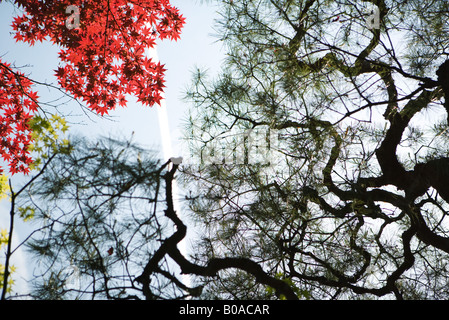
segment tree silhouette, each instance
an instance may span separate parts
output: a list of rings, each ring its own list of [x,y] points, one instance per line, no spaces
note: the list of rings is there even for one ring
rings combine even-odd
[[[187,123],[186,135],[193,158],[183,155],[182,163],[158,162],[131,144],[109,140],[94,142],[73,141],[73,152],[56,156],[24,201],[35,207],[46,227],[29,245],[45,264],[36,296],[58,298],[73,294],[79,297],[121,299],[168,299],[188,297],[198,299],[447,299],[449,295],[447,274],[449,246],[448,223],[448,132],[443,101],[445,94],[444,72],[448,42],[446,25],[449,9],[448,1],[374,1],[218,0],[221,15],[217,30],[228,51],[224,67],[217,79],[209,80],[201,70],[196,75],[186,97],[193,104]],[[77,265],[84,287],[66,289],[61,273],[72,263]],[[182,215],[174,210],[172,186],[175,174],[188,194],[183,195]],[[188,254],[178,248],[188,229],[196,226],[200,237]],[[250,142],[249,132],[266,132]],[[379,13],[379,26],[366,22]],[[267,157],[251,158],[268,150]],[[190,276],[190,283],[181,278],[181,273]],[[274,132],[278,139],[269,139]]]
[[[21,198],[20,207],[34,207],[35,220],[43,223],[27,244],[30,250],[38,257],[40,262],[35,272],[35,289],[32,296],[38,299],[87,299],[91,298],[124,299],[170,299],[202,296],[202,285],[189,287],[179,276],[178,268],[182,273],[208,278],[217,276],[220,271],[233,268],[243,270],[287,297],[296,298],[295,293],[286,283],[265,273],[259,265],[247,257],[211,259],[206,265],[196,263],[179,250],[179,243],[185,238],[187,227],[174,209],[172,184],[179,165],[170,161],[161,163],[147,150],[141,148],[133,143],[109,138],[94,142],[74,137],[69,152],[56,153],[46,164],[46,170],[27,190],[27,194]],[[77,270],[76,281],[67,271]],[[176,266],[168,262],[171,257]]]
[[[448,193],[447,123],[439,106],[446,95],[447,16],[448,4],[444,1],[316,1],[262,0],[258,1],[219,1],[222,5],[218,31],[228,50],[226,67],[218,78],[209,80],[199,71],[186,98],[196,106],[189,116],[187,138],[199,142],[194,146],[197,153],[230,131],[242,131],[254,128],[277,131],[280,143],[270,150],[277,155],[274,161],[257,165],[215,164],[199,161],[200,165],[186,168],[187,181],[198,186],[191,208],[208,228],[203,243],[198,246],[199,259],[221,256],[249,256],[268,271],[291,285],[299,297],[317,299],[355,298],[446,299],[448,294],[446,273],[449,242],[447,225]],[[219,280],[206,282],[209,297],[248,298],[266,298],[271,292],[255,281],[239,281],[243,275],[237,272],[224,274]],[[377,13],[379,26],[367,23]]]

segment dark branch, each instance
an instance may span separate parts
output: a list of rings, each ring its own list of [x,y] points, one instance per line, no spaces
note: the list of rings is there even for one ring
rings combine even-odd
[[[164,178],[166,183],[166,194],[167,208],[164,214],[175,224],[177,229],[175,233],[167,239],[163,243],[146,265],[141,275],[134,280],[143,285],[143,291],[148,300],[152,295],[149,289],[150,278],[151,274],[157,271],[159,261],[166,255],[170,256],[179,266],[183,274],[190,274],[208,277],[213,277],[217,276],[218,272],[225,269],[233,268],[242,270],[254,276],[257,282],[274,288],[278,296],[282,295],[291,300],[297,300],[298,298],[291,287],[286,283],[267,274],[258,263],[246,258],[223,258],[211,259],[206,266],[201,266],[190,262],[184,257],[177,247],[178,243],[182,241],[186,235],[187,227],[178,216],[174,209],[173,203],[172,184],[178,165],[173,165],[173,168],[165,174]]]

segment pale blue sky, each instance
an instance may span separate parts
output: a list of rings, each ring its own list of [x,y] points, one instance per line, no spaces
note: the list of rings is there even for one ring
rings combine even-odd
[[[221,45],[214,36],[213,22],[216,17],[214,5],[198,0],[171,0],[172,4],[179,8],[181,13],[186,17],[186,24],[179,40],[175,42],[165,41],[158,46],[159,60],[166,65],[166,85],[165,92],[167,111],[173,146],[179,137],[181,123],[187,112],[189,106],[182,98],[185,88],[190,84],[192,73],[196,66],[210,70],[211,75],[219,71],[220,63],[224,56]],[[110,114],[114,121],[93,117],[92,121],[82,113],[80,109],[69,105],[61,107],[62,111],[72,110],[72,117],[67,120],[82,123],[71,127],[71,132],[80,132],[86,135],[115,135],[129,137],[133,131],[135,141],[150,147],[161,150],[161,140],[156,106],[152,108],[142,106],[135,103],[131,102],[126,108],[120,108]],[[56,83],[53,74],[58,62],[57,56],[58,48],[52,47],[49,43],[37,44],[30,48],[28,44],[16,43],[10,34],[12,30],[10,26],[15,8],[9,3],[1,2],[0,7],[0,56],[2,60],[18,66],[29,66],[21,70],[37,81]],[[19,251],[13,256],[13,262],[18,268],[20,275],[16,274],[14,278],[17,284],[16,289],[21,292],[26,284],[20,279],[26,276],[26,266],[31,263],[24,254]],[[9,223],[9,206],[5,200],[0,205],[0,228],[7,228]],[[60,97],[54,95],[49,96],[45,87],[36,88],[44,102]],[[13,241],[16,246],[26,235],[26,231],[21,231]],[[23,227],[19,231],[28,229]],[[3,254],[0,259],[3,263]]]

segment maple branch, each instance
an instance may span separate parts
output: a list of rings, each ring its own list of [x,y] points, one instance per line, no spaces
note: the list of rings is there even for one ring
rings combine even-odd
[[[16,79],[22,93],[23,94],[29,98],[32,101],[39,107],[39,102],[29,95],[25,90],[22,85],[21,77],[22,78],[24,78],[32,82],[36,82],[31,79],[30,78],[20,74],[17,72],[16,72],[9,67],[4,64],[5,63],[0,62],[0,67],[1,67],[12,74],[13,74]]]
[[[89,116],[86,112],[88,112],[94,115],[99,115],[92,110],[88,108],[74,96],[70,94],[65,90],[57,86],[50,83],[44,82],[39,81],[21,74],[20,74],[1,62],[0,63],[0,67],[13,74],[18,81],[22,93],[26,96],[38,106],[42,110],[41,105],[51,105],[48,103],[40,102],[35,99],[28,94],[24,89],[21,84],[20,78],[24,78],[30,81],[35,84],[47,87],[53,89],[57,90],[72,100],[76,101],[86,115]],[[44,110],[43,113],[47,113]]]

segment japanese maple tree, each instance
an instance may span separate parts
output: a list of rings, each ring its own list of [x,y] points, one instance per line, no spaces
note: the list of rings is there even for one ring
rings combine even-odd
[[[48,40],[60,47],[59,57],[60,63],[55,72],[60,87],[73,97],[100,115],[104,115],[117,106],[126,106],[126,95],[135,95],[142,104],[151,106],[160,102],[164,84],[164,66],[158,62],[154,62],[146,53],[146,49],[153,47],[158,39],[178,40],[185,20],[177,8],[171,5],[169,0],[141,0],[137,1],[107,0],[98,1],[86,0],[49,1],[37,0],[16,0],[15,4],[23,10],[23,14],[14,18],[12,25],[15,41],[23,41],[32,45],[37,41]],[[29,171],[28,166],[32,161],[28,148],[31,141],[30,129],[28,121],[38,109],[38,94],[31,89],[33,81],[0,59],[0,103],[1,107],[0,130],[2,137],[0,148],[0,154],[9,165],[12,173]]]

